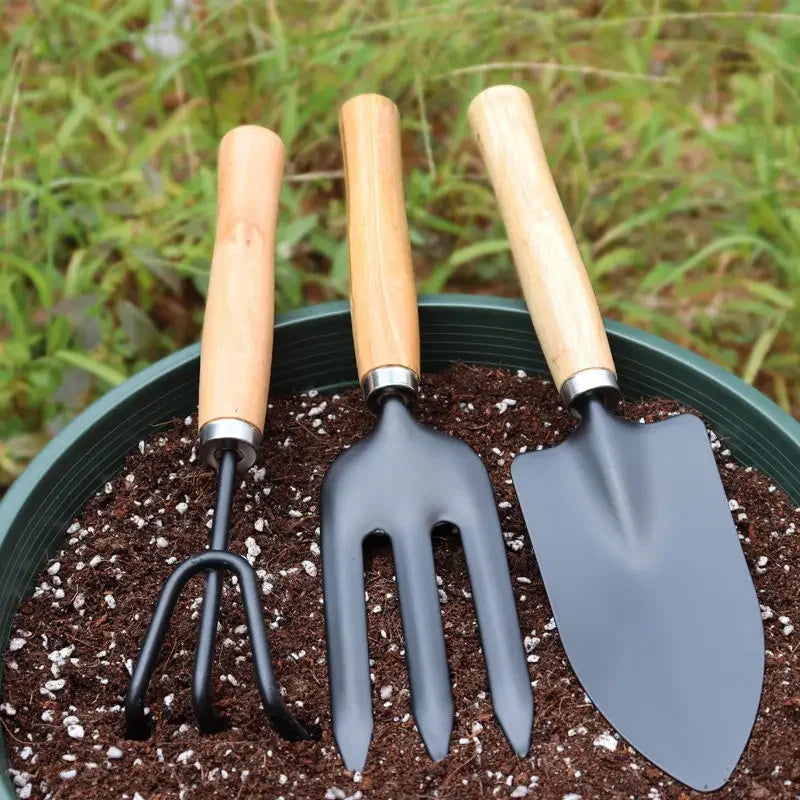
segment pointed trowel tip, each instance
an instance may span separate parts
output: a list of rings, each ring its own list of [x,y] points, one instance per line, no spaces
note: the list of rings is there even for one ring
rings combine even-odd
[[[684,772],[680,770],[664,770],[671,776],[695,791],[708,793],[722,788],[729,780],[735,765],[726,764],[714,767],[707,765],[703,768],[690,772]]]
[[[707,725],[705,731],[698,735],[696,730],[684,729],[683,736],[678,736],[667,727],[660,729],[665,735],[657,745],[653,740],[643,741],[641,733],[635,737],[620,730],[621,735],[643,756],[677,781],[698,792],[713,792],[722,788],[730,779],[748,743],[752,730],[751,719],[755,720],[755,708],[751,716],[748,712],[746,721],[741,719],[723,719],[721,714],[717,715],[718,722],[712,727]],[[654,732],[651,728],[648,732],[652,736]],[[715,727],[717,735],[712,735]]]
[[[669,764],[666,759],[660,763],[654,758],[654,763],[680,782],[699,792],[713,792],[722,788],[730,779],[748,744],[752,730],[748,729],[746,739],[743,735],[744,731],[740,731],[737,739],[731,738],[723,748],[714,749],[706,742],[698,743],[691,753],[685,753],[684,758]],[[722,744],[718,736],[717,743]]]

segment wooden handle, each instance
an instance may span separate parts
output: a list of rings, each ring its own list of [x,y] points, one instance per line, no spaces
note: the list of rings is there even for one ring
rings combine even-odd
[[[359,379],[374,368],[392,365],[407,367],[419,375],[420,353],[417,303],[403,189],[399,114],[396,106],[387,98],[374,94],[366,94],[352,98],[341,108],[340,123],[346,182],[351,310]]]
[[[496,86],[485,90],[471,102],[468,112],[470,125],[478,143],[498,201],[509,239],[515,264],[538,338],[558,389],[575,373],[590,368],[604,368],[616,373],[596,299],[548,166],[529,96],[523,89],[512,86]]]
[[[246,421],[262,432],[265,418],[271,366],[274,314],[274,256],[278,203],[283,170],[284,148],[279,136],[265,128],[247,125],[232,129],[221,141],[218,159],[218,205],[215,241],[201,345],[199,408],[199,426],[219,418],[236,418]]]

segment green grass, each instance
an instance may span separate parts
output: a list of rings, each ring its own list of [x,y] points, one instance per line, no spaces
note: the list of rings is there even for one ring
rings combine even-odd
[[[800,2],[521,3],[451,0],[424,4],[416,2],[218,0],[195,3],[181,56],[160,58],[142,44],[148,24],[163,18],[166,2],[76,0],[16,1],[0,10],[0,259],[0,484],[9,483],[48,437],[95,397],[152,361],[198,338],[213,234],[216,144],[228,128],[246,121],[276,128],[288,148],[287,177],[282,194],[277,267],[277,300],[280,310],[346,295],[347,267],[337,115],[340,104],[358,91],[383,91],[399,104],[403,120],[407,204],[420,291],[465,291],[516,296],[518,289],[497,210],[464,117],[470,98],[491,82],[517,82],[531,91],[552,169],[605,314],[659,334],[699,352],[754,383],[797,415],[800,403]]]

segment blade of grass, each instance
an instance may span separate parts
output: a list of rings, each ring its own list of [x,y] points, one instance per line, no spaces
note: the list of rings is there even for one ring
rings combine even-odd
[[[119,385],[125,380],[126,376],[122,373],[105,364],[98,361],[85,354],[73,351],[62,350],[54,353],[54,357],[65,363],[90,373],[111,387]]]
[[[759,335],[752,348],[744,367],[742,374],[742,379],[746,382],[752,385],[757,377],[781,327],[784,318],[784,314],[779,314],[773,324]]]

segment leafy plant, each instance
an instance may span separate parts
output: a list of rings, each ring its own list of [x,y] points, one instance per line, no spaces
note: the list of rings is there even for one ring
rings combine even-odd
[[[788,410],[800,411],[800,212],[798,208],[800,1],[792,0],[777,11],[774,3],[688,0],[671,12],[657,2],[511,4],[481,0],[312,2],[111,0],[41,0],[4,6],[0,33],[0,476],[7,485],[51,434],[94,398],[148,363],[198,338],[208,276],[215,208],[215,150],[226,129],[245,121],[271,126],[282,135],[288,154],[277,249],[277,302],[280,310],[347,295],[347,253],[337,116],[339,104],[358,91],[382,91],[395,99],[403,114],[407,204],[420,290],[519,293],[497,209],[465,121],[468,102],[485,84],[517,82],[530,90],[554,174],[605,314],[663,335],[712,358],[766,391]]]

